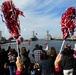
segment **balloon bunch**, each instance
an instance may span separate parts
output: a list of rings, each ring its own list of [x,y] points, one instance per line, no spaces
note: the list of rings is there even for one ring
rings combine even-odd
[[[63,37],[61,38],[66,39],[68,37],[73,36],[74,35],[75,23],[76,11],[76,9],[74,7],[70,7],[65,11],[66,12],[62,14],[61,23],[61,27],[63,28],[61,28],[63,35]]]
[[[19,37],[21,38],[17,40],[18,44],[19,45],[22,41],[23,43],[23,37]]]
[[[19,10],[18,8],[15,7],[14,3],[12,2],[12,0],[7,0],[7,1],[5,1],[4,3],[2,3],[2,5],[1,5],[1,11],[2,11],[3,15],[0,16],[2,17],[2,21],[6,23],[6,26],[7,26],[9,33],[11,34],[11,37],[8,39],[11,40],[15,38],[15,39],[18,39],[19,38],[19,36],[22,36],[20,35],[20,21],[19,21],[19,15],[25,16],[23,15],[23,12]],[[3,20],[3,16],[5,20]],[[21,37],[22,38],[22,37]],[[20,40],[21,40],[21,39]],[[19,43],[19,42],[18,43]]]

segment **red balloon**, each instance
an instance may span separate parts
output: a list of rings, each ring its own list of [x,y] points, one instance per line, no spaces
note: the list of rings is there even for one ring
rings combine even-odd
[[[30,45],[30,40],[28,40],[28,45]]]
[[[20,35],[20,26],[19,15],[20,15],[24,16],[22,11],[21,11],[17,8],[15,6],[13,2],[11,1],[13,0],[8,0],[10,1],[4,1],[6,2],[2,3],[2,12],[5,19],[5,20],[2,19],[3,22],[5,22],[9,32],[13,37],[13,38],[18,39]]]
[[[21,41],[19,40],[17,40],[18,45],[20,45]]]
[[[23,42],[23,37],[20,37],[20,41]]]
[[[12,36],[7,40],[13,40],[14,38]]]

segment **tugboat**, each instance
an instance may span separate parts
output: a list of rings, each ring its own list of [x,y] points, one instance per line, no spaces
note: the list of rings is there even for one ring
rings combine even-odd
[[[33,31],[33,34],[31,38],[31,41],[37,41],[39,39],[35,36],[38,34]]]
[[[51,34],[50,36],[48,29],[47,32],[47,33],[44,39],[47,41],[53,40],[52,39]]]

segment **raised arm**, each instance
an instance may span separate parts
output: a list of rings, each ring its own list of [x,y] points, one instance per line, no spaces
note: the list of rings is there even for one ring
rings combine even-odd
[[[23,69],[23,65],[21,59],[21,57],[19,56],[17,57],[16,66],[17,66],[16,75],[21,75]]]
[[[58,72],[60,72],[62,70],[61,66],[60,62],[61,64],[62,55],[60,54],[58,54],[54,63],[55,67],[55,71]]]
[[[0,10],[2,10],[2,6],[0,4]]]

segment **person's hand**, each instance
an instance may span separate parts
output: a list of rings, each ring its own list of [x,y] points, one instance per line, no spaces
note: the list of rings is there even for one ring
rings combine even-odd
[[[4,65],[5,70],[6,69],[8,69],[8,66],[6,62]]]
[[[11,46],[10,42],[9,44],[8,42],[8,46]]]
[[[59,53],[56,58],[54,63],[56,68],[57,67],[58,67],[61,61],[62,57],[61,53],[60,55]]]
[[[25,64],[24,66],[23,64],[23,68],[26,68]]]
[[[23,66],[20,56],[18,56],[17,59],[16,63],[17,69],[18,71],[22,71],[23,67]]]
[[[24,47],[24,44],[22,44],[22,47]]]

